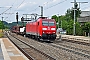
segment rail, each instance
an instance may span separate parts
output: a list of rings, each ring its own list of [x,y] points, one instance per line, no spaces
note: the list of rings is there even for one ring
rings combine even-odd
[[[37,51],[43,55],[47,57],[51,60],[57,60],[52,57],[48,55],[37,49],[32,46],[29,45],[31,44],[29,44],[24,41],[22,41],[18,38],[14,36],[13,37],[23,43],[36,51]],[[31,60],[36,60],[33,58],[26,52],[21,48],[19,47],[14,43],[26,56]],[[8,38],[11,40],[9,37]],[[7,33],[6,35],[8,35]],[[13,41],[12,40],[12,42],[13,42]]]
[[[61,35],[61,39],[64,40],[69,40],[81,42],[88,43],[90,44],[90,38],[89,37],[79,36],[66,35]]]

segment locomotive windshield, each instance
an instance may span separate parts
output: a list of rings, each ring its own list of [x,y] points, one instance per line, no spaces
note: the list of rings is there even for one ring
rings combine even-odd
[[[42,25],[44,26],[48,26],[48,21],[42,21]]]
[[[54,26],[54,22],[49,21],[49,26]]]
[[[55,25],[53,21],[42,21],[42,25],[45,26],[54,26]]]

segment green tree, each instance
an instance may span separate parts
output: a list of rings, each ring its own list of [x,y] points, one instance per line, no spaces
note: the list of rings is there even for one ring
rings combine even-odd
[[[56,15],[52,16],[52,19],[53,17],[56,21],[57,23],[58,21],[59,20],[59,24],[60,28],[62,28],[68,32],[66,33],[72,35],[73,34],[73,30],[74,18],[74,12],[73,8],[70,9],[66,9],[68,10],[66,11],[65,15],[61,16],[63,15],[57,17]],[[80,26],[80,25],[77,21],[76,19],[76,24],[75,29],[76,27],[76,35],[82,35],[83,33],[81,32],[83,32],[81,27]],[[78,7],[78,6],[77,2],[75,5],[75,9],[76,9],[78,10],[75,10],[76,14],[75,13],[76,17],[75,15],[76,18],[77,19],[80,15],[81,11]],[[59,18],[59,19],[58,19],[58,18]]]
[[[59,17],[60,21],[60,27],[65,30],[67,29],[68,22],[67,21],[66,16],[61,16]]]
[[[68,8],[65,15],[66,17],[66,19],[68,23],[68,28],[65,30],[67,30],[67,34],[73,34],[73,30],[74,18],[74,12],[73,8],[69,9]],[[78,10],[75,10],[75,14],[76,22],[75,21],[76,25],[75,27],[76,29],[76,34],[78,35],[82,35],[82,31],[80,32],[78,32],[78,28],[79,30],[83,30],[80,28],[80,25],[77,21],[77,19],[80,15],[81,14],[81,10],[78,8],[78,4],[76,2],[75,5],[75,9],[76,9]],[[71,20],[72,20],[72,21],[71,22]],[[70,33],[70,31],[71,31],[71,32]]]
[[[86,32],[87,37],[89,32],[90,35],[90,22],[86,22],[83,27],[84,32]]]
[[[54,16],[53,14],[52,19],[55,19],[57,27],[58,29],[58,23],[57,25],[58,21],[58,18],[55,14]],[[59,25],[60,25],[60,24],[59,23]]]
[[[57,17],[58,18],[55,14],[54,16],[53,14],[52,18],[53,20],[54,18],[57,23],[58,21]]]
[[[77,21],[76,23],[76,35],[80,35],[79,36],[83,35],[83,31],[79,23]]]
[[[71,9],[67,9],[66,14],[65,12],[66,20],[69,21],[70,21],[71,18],[72,20],[71,15]]]
[[[2,29],[2,21],[0,19],[0,29]]]
[[[73,20],[70,20],[67,27],[66,32],[67,30],[67,34],[72,35],[73,33]]]

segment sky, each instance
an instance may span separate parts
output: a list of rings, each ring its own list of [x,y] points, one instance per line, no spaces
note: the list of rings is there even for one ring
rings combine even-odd
[[[3,20],[9,22],[9,23],[12,22],[16,22],[16,14],[18,11],[19,17],[19,22],[22,16],[24,17],[26,16],[22,14],[29,14],[36,13],[40,15],[41,13],[41,8],[38,6],[43,6],[43,16],[51,18],[50,17],[54,15],[55,15],[59,16],[57,15],[65,15],[65,14],[67,10],[67,9],[71,8],[70,9],[74,6],[74,4],[70,2],[74,2],[74,0],[1,0],[0,3],[0,19],[1,21],[3,16],[4,17]],[[87,3],[81,3],[80,5],[80,9],[83,11],[90,11],[90,0],[75,0],[78,2],[89,2]]]

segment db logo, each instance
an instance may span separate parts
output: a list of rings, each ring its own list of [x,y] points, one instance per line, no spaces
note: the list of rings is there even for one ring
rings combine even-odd
[[[48,30],[50,30],[50,27],[48,27]]]

